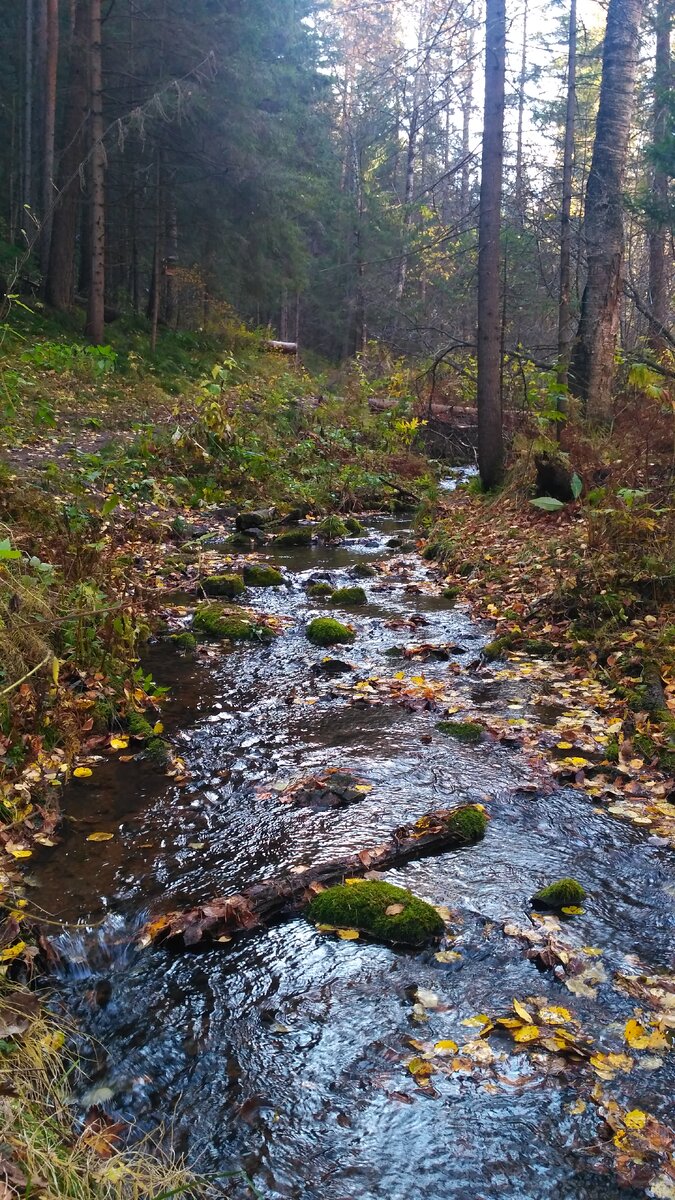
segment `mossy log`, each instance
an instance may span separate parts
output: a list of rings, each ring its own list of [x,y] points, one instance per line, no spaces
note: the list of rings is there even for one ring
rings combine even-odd
[[[388,840],[378,846],[255,884],[234,895],[216,898],[190,910],[169,912],[150,922],[141,935],[141,945],[167,942],[176,948],[206,947],[219,942],[227,943],[235,937],[282,919],[293,917],[305,908],[322,887],[340,883],[346,878],[360,877],[373,870],[381,871],[400,867],[411,861],[468,846],[482,839],[487,826],[487,816],[479,805],[464,805],[452,809],[429,812],[413,824],[396,828]]]

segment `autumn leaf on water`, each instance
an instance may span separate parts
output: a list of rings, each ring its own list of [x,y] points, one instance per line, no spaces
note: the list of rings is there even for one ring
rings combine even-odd
[[[8,962],[20,956],[28,945],[23,941],[19,941],[12,946],[6,948],[0,951],[0,962]]]
[[[359,938],[360,934],[358,930],[349,928],[338,928],[336,931],[340,939],[345,940],[356,940]]]
[[[86,840],[90,842],[103,842],[111,840],[114,838],[114,834],[110,832],[95,832],[88,835]]]
[[[73,776],[78,779],[83,778],[87,778],[93,775],[91,768],[85,767],[76,767],[73,772]]]
[[[111,738],[110,743],[111,749],[115,750],[119,750],[126,749],[129,745],[129,738]]]
[[[530,1042],[537,1039],[540,1035],[540,1031],[539,1027],[533,1024],[524,1025],[513,1031],[513,1038],[515,1042],[522,1043]]]

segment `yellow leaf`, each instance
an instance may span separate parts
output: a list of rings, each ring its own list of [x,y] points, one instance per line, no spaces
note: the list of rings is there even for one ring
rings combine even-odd
[[[50,1053],[54,1053],[61,1049],[65,1042],[65,1034],[59,1030],[55,1030],[45,1035],[41,1040],[41,1045]]]
[[[129,740],[126,738],[111,738],[110,743],[111,749],[115,750],[119,750],[126,749],[129,745]]]
[[[585,1111],[587,1106],[585,1101],[581,1099],[577,1099],[574,1103],[569,1106],[568,1111],[573,1115],[580,1115]]]
[[[649,1035],[645,1029],[636,1019],[631,1019],[627,1021],[624,1032],[624,1039],[633,1049],[646,1049],[649,1045]]]
[[[456,951],[451,950],[437,951],[435,955],[436,960],[442,963],[461,961],[462,955]]]
[[[0,962],[8,962],[20,956],[26,948],[26,943],[23,941],[19,941],[12,946],[0,951]]]
[[[561,741],[557,743],[557,748],[563,750],[569,750],[574,748],[573,743],[565,742],[566,741]]]
[[[586,955],[592,957],[600,956],[605,952],[601,949],[596,947],[584,946],[581,951]]]
[[[440,1052],[447,1051],[454,1053],[458,1052],[458,1045],[452,1039],[446,1039],[437,1042],[434,1046],[435,1050]]]
[[[385,914],[391,916],[398,915],[404,911],[405,907],[403,904],[397,903],[388,906],[385,910]]]
[[[561,912],[567,915],[579,915],[583,914],[585,910],[581,907],[577,905],[569,905],[561,908]]]
[[[490,1024],[490,1018],[485,1014],[478,1014],[462,1020],[461,1024],[470,1027],[481,1027],[487,1024]]]
[[[539,1018],[546,1023],[555,1025],[571,1021],[572,1017],[570,1013],[566,1008],[559,1006],[544,1006],[539,1011]]]
[[[114,838],[114,834],[109,832],[94,832],[87,836],[87,841],[94,842],[103,842],[111,840]]]
[[[642,1111],[637,1108],[626,1113],[623,1120],[624,1125],[631,1130],[638,1131],[644,1128],[648,1116]]]
[[[357,940],[360,935],[358,930],[354,929],[349,929],[337,929],[338,937],[344,940]]]
[[[419,1057],[410,1060],[407,1065],[407,1069],[415,1078],[422,1077],[429,1077],[434,1071],[434,1066],[428,1061]]]
[[[74,777],[79,778],[87,778],[91,776],[93,772],[90,768],[86,767],[77,767],[73,772]]]
[[[514,1041],[521,1043],[528,1042],[535,1040],[539,1037],[540,1033],[539,1027],[533,1024],[528,1024],[521,1027],[513,1032]]]
[[[522,1020],[515,1018],[504,1017],[506,1018],[497,1018],[496,1024],[507,1029],[518,1029],[522,1027]]]
[[[30,849],[18,847],[11,847],[7,846],[6,849],[8,849],[12,856],[17,859],[22,859],[30,857],[33,853]]]
[[[60,661],[56,656],[52,660],[52,674],[54,685],[58,687],[59,677],[60,665]]]
[[[532,1014],[518,1001],[514,999],[513,1004],[513,1008],[516,1013],[526,1025],[532,1024]]]
[[[373,785],[365,784],[358,784],[360,785],[355,785],[354,790],[358,792],[363,794],[367,794],[373,790]]]
[[[153,728],[153,733],[156,735],[163,733],[164,729],[163,723],[161,721],[157,721]]]

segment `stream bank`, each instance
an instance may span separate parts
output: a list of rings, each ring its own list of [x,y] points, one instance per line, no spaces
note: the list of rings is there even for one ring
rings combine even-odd
[[[558,785],[540,748],[541,736],[559,739],[558,721],[583,724],[571,696],[557,695],[548,663],[485,663],[480,656],[493,631],[446,598],[436,570],[399,546],[409,537],[404,518],[371,520],[366,534],[340,544],[275,552],[286,584],[257,594],[252,606],[281,620],[284,632],[267,645],[205,650],[196,661],[156,648],[157,674],[174,685],[163,722],[186,768],[174,779],[110,757],[71,789],[64,842],[34,867],[42,907],[83,928],[58,940],[69,965],[55,982],[62,1011],[78,1019],[87,1074],[78,1097],[84,1111],[94,1103],[140,1132],[168,1124],[173,1142],[202,1171],[242,1168],[260,1196],[299,1200],[405,1200],[415,1190],[427,1199],[614,1200],[619,1179],[627,1197],[669,1195],[668,1143],[662,1133],[674,1082],[669,1034],[659,1052],[626,1043],[627,1022],[638,1020],[654,1035],[668,1029],[673,890],[669,848],[650,829],[613,817],[579,788]],[[436,807],[463,802],[484,804],[491,821],[481,844],[409,865],[386,876],[447,910],[453,937],[441,949],[410,953],[322,934],[301,917],[196,956],[136,946],[145,916],[239,890],[253,881],[379,842],[392,828]],[[285,804],[288,785],[332,768],[346,769],[367,782],[362,800],[343,809],[318,812]],[[355,625],[356,641],[334,653],[347,669],[331,676],[304,634],[308,620],[325,612]],[[589,893],[583,912],[537,918],[529,900],[538,887],[563,876],[577,877]],[[307,583],[322,579],[337,587],[358,583],[367,591],[367,606],[345,611],[307,597]],[[540,1032],[522,1044],[494,1020],[512,1014],[516,997]],[[553,1010],[579,1055],[544,1046],[542,1011]],[[640,1161],[624,1116],[640,1112],[655,1145]],[[475,745],[438,730],[442,720],[476,720],[484,731]],[[189,623],[187,603],[166,607],[175,626]],[[221,1194],[254,1195],[248,1185],[223,1181]],[[113,837],[89,842],[93,831]]]

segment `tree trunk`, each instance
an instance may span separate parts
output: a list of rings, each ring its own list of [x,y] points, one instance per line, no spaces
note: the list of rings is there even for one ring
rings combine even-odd
[[[576,0],[570,0],[568,51],[567,95],[563,164],[560,264],[558,340],[558,383],[566,389],[572,340],[571,333],[570,291],[571,287],[571,213],[573,178],[576,89],[577,35]],[[559,409],[564,406],[559,399]]]
[[[101,0],[90,0],[89,53],[90,63],[91,117],[90,127],[91,133],[90,172],[91,188],[90,204],[91,252],[91,268],[86,327],[86,333],[93,345],[102,344],[104,340],[105,308],[105,152],[103,140],[102,42]]]
[[[54,211],[46,289],[47,302],[60,311],[68,309],[73,303],[76,278],[75,264],[78,221],[81,195],[80,169],[85,155],[87,106],[87,52],[89,13],[86,0],[77,0],[71,44],[68,89],[62,139],[63,148],[58,171],[59,191]]]
[[[523,15],[523,26],[521,64],[519,82],[516,158],[515,198],[516,216],[517,221],[521,228],[524,226],[525,208],[524,166],[523,155],[523,133],[525,102],[525,93],[527,62],[528,4],[525,0]]]
[[[32,178],[33,174],[32,153],[33,105],[33,52],[34,18],[33,0],[26,0],[25,21],[24,72],[24,119],[23,142],[22,199],[23,209],[30,209],[32,205]],[[24,212],[23,219],[25,223],[26,214]]]
[[[59,0],[47,0],[46,21],[46,55],[44,91],[42,183],[41,196],[42,220],[40,244],[40,261],[42,274],[46,277],[48,271],[52,225],[52,208],[55,196],[54,177],[54,166],[59,36]]]
[[[477,806],[469,806],[428,813],[414,825],[397,828],[388,841],[370,850],[366,850],[250,886],[239,894],[216,898],[191,910],[164,914],[147,925],[141,936],[141,945],[168,941],[178,948],[198,946],[204,948],[217,941],[230,942],[232,938],[278,920],[296,915],[312,898],[318,889],[316,885],[330,886],[352,877],[360,877],[372,870],[380,871],[397,867],[426,856],[469,845],[484,836],[479,822],[464,824],[462,817]]]
[[[500,352],[501,320],[500,301],[500,230],[503,162],[506,22],[505,15],[505,0],[486,0],[486,19],[485,101],[479,226],[477,375],[478,429],[478,459],[482,486],[487,489],[497,485],[503,477],[503,445]]]
[[[668,324],[670,295],[669,265],[666,252],[667,226],[667,213],[669,194],[669,178],[660,163],[654,171],[652,185],[652,201],[654,208],[649,231],[649,302],[652,315],[658,326],[664,327]],[[653,142],[655,147],[663,149],[668,136],[669,114],[669,95],[672,84],[671,71],[671,50],[670,43],[673,5],[671,0],[658,0],[656,16],[656,58],[654,84]],[[649,337],[655,350],[663,350],[664,340],[654,331]]]
[[[593,153],[586,193],[585,238],[588,265],[579,326],[570,368],[570,389],[584,401],[589,420],[606,424],[611,418],[611,392],[614,375],[614,360],[620,312],[624,242],[623,236],[622,197],[638,61],[638,38],[644,0],[610,0],[604,45],[602,79]]]

